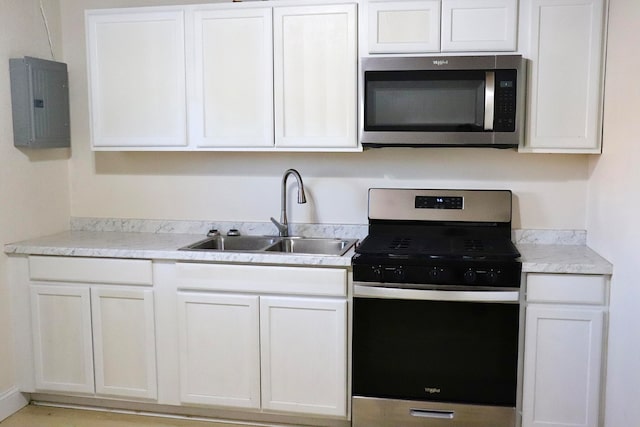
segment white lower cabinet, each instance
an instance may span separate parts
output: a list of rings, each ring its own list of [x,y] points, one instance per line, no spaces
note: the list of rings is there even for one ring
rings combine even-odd
[[[545,274],[530,274],[527,279],[527,295],[523,397],[523,427],[600,427],[600,410],[602,395],[602,376],[604,344],[604,328],[606,315],[607,281],[604,276],[592,276]]]
[[[153,293],[151,289],[124,289],[108,287],[92,287],[91,292],[94,346],[95,381],[96,395],[153,399],[157,398],[156,367],[156,358]]]
[[[183,403],[252,408],[260,408],[260,373],[258,296],[197,293],[182,293],[178,293],[178,317],[180,336],[180,396]]]
[[[32,278],[30,285],[31,319],[33,342],[35,385],[35,391],[48,392],[94,394],[99,396],[141,399],[153,399],[157,398],[155,332],[153,292],[150,288],[109,284],[93,284],[91,275],[101,276],[100,267],[92,271],[85,267],[96,267],[96,260],[47,257],[32,257],[30,261]],[[106,266],[120,268],[102,278],[107,282],[112,279],[120,281],[150,270],[150,262],[128,264],[129,260],[104,260]],[[80,277],[87,278],[87,282],[77,281]]]
[[[348,395],[346,269],[341,269],[184,263],[178,263],[178,323],[180,390],[181,403],[312,415],[346,417]]]
[[[344,415],[346,411],[346,356],[347,352],[346,323],[346,301],[317,298],[287,297],[261,297],[260,301],[262,372],[262,408],[283,411],[332,415]]]
[[[107,396],[155,399],[157,391],[156,380],[153,295],[151,290],[126,289],[111,289],[107,287],[52,285],[35,285],[31,285],[33,338],[35,365],[35,384],[36,390],[94,394]]]
[[[90,296],[90,291],[88,287],[32,285],[31,290],[35,383],[36,390],[82,393],[94,393],[93,355],[92,342]]]

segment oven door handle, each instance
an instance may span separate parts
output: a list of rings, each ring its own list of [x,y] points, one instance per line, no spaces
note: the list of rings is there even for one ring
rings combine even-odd
[[[466,302],[483,302],[518,303],[520,299],[519,291],[466,291],[432,290],[425,290],[394,288],[372,286],[354,285],[354,297],[364,297],[388,299],[420,300],[439,301]]]
[[[455,411],[441,410],[435,410],[419,409],[411,408],[410,411],[410,416],[414,417],[423,418],[448,419],[454,419],[455,415]]]

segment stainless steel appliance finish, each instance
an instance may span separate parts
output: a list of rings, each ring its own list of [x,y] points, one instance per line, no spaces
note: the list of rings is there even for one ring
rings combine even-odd
[[[511,241],[511,192],[502,190],[369,189],[369,234],[357,249],[353,261],[354,294],[353,331],[353,427],[419,426],[424,427],[515,427],[517,423],[517,405],[521,309],[519,253]]]
[[[183,251],[244,252],[271,253],[279,253],[302,254],[330,256],[342,256],[355,245],[358,239],[324,238],[303,237],[295,236],[282,237],[272,236],[229,236],[225,237],[218,234],[178,249]]]
[[[426,425],[433,427],[479,427],[488,425],[497,427],[504,426],[513,427],[516,422],[516,413],[515,408],[492,406],[481,406],[454,404],[450,403],[446,405],[418,401],[387,399],[380,399],[361,397],[354,397],[352,404],[353,416],[353,426],[365,426],[374,427],[383,426],[422,427]],[[390,423],[386,420],[396,420]]]
[[[360,141],[364,147],[407,146],[472,146],[506,148],[519,146],[524,136],[526,69],[525,61],[520,55],[488,55],[484,56],[414,57],[378,57],[361,59],[360,100]]]
[[[369,192],[369,219],[375,220],[438,221],[477,221],[507,223],[511,221],[512,210],[511,206],[512,194],[507,190],[458,190],[404,189],[372,188]],[[416,206],[415,197],[460,197],[463,202],[462,209],[427,209]]]
[[[303,184],[302,179],[298,171],[294,169],[287,169],[283,175],[281,187],[281,214],[279,222],[272,217],[270,219],[277,228],[280,236],[286,238],[289,234],[289,227],[287,213],[287,205],[286,188],[287,178],[291,175],[293,175],[297,183],[298,189],[298,196],[297,200],[298,204],[302,204],[306,203],[306,197]]]

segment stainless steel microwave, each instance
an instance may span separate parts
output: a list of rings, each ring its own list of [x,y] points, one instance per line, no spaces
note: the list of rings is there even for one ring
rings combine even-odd
[[[524,133],[526,69],[525,60],[519,55],[489,55],[485,56],[462,56],[362,58],[361,64],[360,111],[360,140],[363,147],[408,146],[414,147],[429,146],[466,146],[507,148],[516,147],[521,143]]]

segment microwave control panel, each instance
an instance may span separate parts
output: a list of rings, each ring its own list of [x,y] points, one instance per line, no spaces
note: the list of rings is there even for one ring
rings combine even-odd
[[[516,87],[517,75],[516,70],[496,70],[495,75],[496,79],[495,88],[494,131],[502,132],[511,132],[515,131],[516,125]]]

